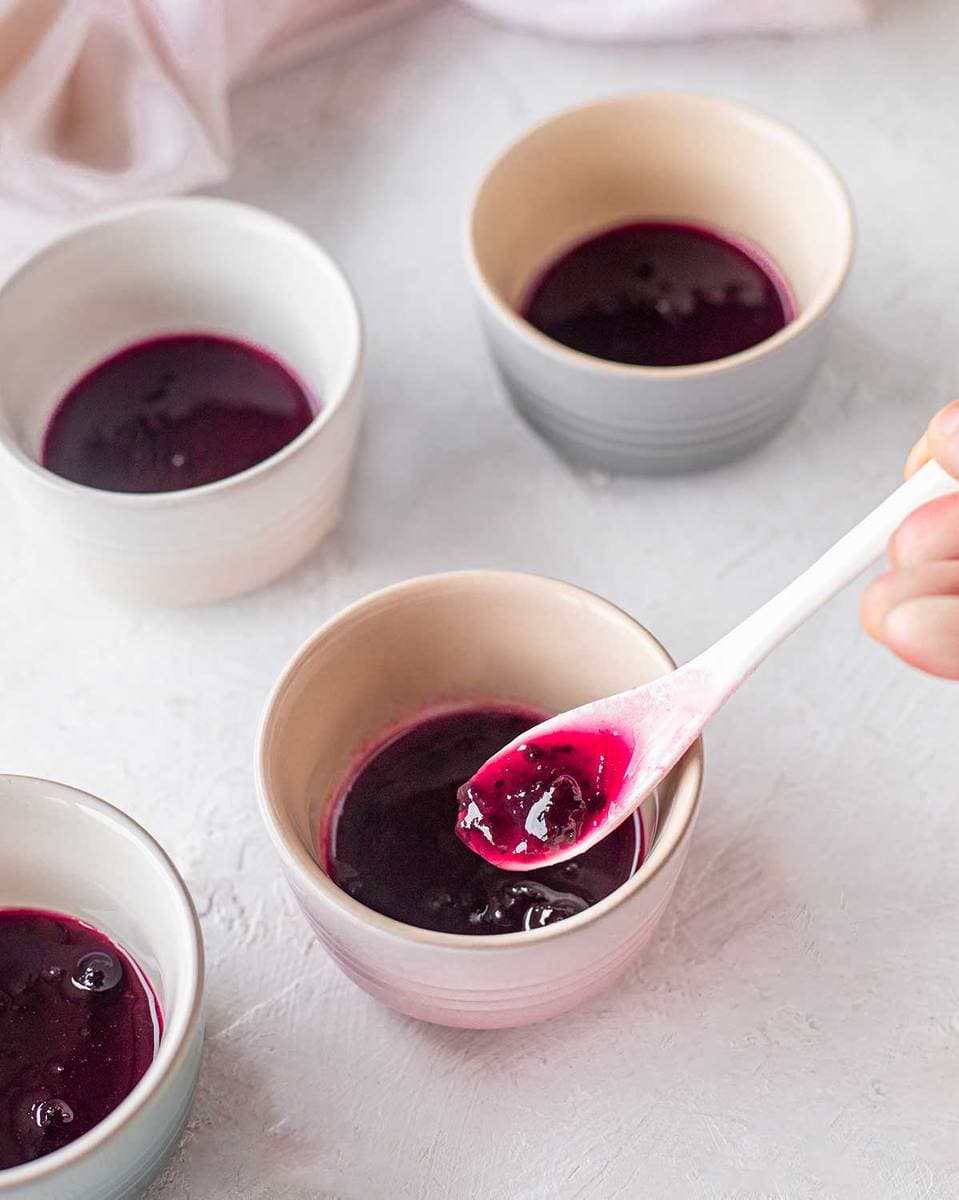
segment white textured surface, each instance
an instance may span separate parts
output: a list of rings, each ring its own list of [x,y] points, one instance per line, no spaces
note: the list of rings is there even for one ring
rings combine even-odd
[[[209,1039],[195,1119],[177,1162],[149,1200],[774,1200],[949,1200],[959,1194],[958,691],[907,672],[857,631],[854,594],[845,595],[772,659],[718,720],[707,742],[707,796],[688,865],[660,935],[624,985],[554,1028],[476,1035],[421,1026],[378,1008],[336,972],[292,910],[253,808],[251,764],[254,729],[267,689],[290,652],[325,616],[374,587],[423,571],[482,564],[550,572],[597,589],[636,613],[682,658],[698,650],[789,577],[896,482],[904,453],[934,407],[959,391],[955,304],[959,164],[955,153],[957,0],[887,0],[876,30],[835,40],[612,49],[539,42],[442,7],[330,59],[262,83],[236,100],[240,171],[223,193],[268,206],[312,231],[343,263],[359,292],[369,326],[368,424],[344,526],[311,563],[268,591],[212,610],[167,612],[78,603],[58,586],[55,563],[33,573],[7,517],[2,520],[1,767],[62,778],[123,805],[161,838],[186,872],[202,912],[209,954]],[[482,166],[526,123],[578,98],[659,85],[713,90],[762,105],[812,135],[847,177],[861,218],[861,249],[833,355],[802,415],[766,451],[718,473],[676,480],[608,480],[571,473],[506,408],[481,345],[458,253],[462,205]]]

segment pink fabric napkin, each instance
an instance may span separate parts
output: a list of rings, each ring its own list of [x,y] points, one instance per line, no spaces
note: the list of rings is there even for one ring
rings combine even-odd
[[[227,99],[230,85],[250,73],[268,70],[367,28],[411,6],[413,0],[0,0],[0,195],[9,202],[70,216],[98,206],[183,190],[224,179],[232,167],[232,148]]]
[[[417,0],[0,0],[0,217],[15,210],[24,224],[60,221],[124,201],[181,191],[222,180],[232,168],[232,146],[227,97],[231,84],[252,73],[263,72],[396,16]],[[864,20],[864,0],[470,0],[474,7],[497,18],[559,35],[608,38],[694,36],[739,30],[796,31],[832,28]],[[0,256],[9,260],[17,230],[5,218],[0,225]]]

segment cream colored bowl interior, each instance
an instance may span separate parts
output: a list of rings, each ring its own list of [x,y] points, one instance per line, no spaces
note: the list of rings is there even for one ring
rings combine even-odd
[[[569,585],[538,577],[494,572],[462,572],[410,581],[369,597],[339,616],[307,643],[277,685],[264,725],[260,760],[267,801],[286,842],[316,859],[315,842],[327,806],[356,758],[389,728],[429,709],[470,701],[504,702],[554,712],[647,682],[672,668],[672,661],[657,641],[627,615],[601,599]],[[698,789],[695,782],[687,781],[682,806],[673,806],[683,766],[669,779],[660,797],[660,839],[669,842],[686,826]]]
[[[468,233],[476,266],[495,297],[514,309],[540,270],[565,247],[600,229],[635,219],[662,218],[720,228],[762,248],[787,279],[800,315],[827,302],[838,287],[847,266],[852,240],[851,216],[844,190],[827,162],[796,133],[753,110],[705,96],[652,92],[573,109],[532,130],[509,148],[484,179],[475,201]]]

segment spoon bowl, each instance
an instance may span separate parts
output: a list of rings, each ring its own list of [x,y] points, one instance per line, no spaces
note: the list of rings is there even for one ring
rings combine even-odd
[[[491,759],[460,790],[459,835],[471,848],[492,863],[507,870],[525,870],[563,861],[587,850],[633,814],[700,735],[703,724],[702,712],[712,693],[710,676],[689,666],[648,684],[559,714],[521,735]]]

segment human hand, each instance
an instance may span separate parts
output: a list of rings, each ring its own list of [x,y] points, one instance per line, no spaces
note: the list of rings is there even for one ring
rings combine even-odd
[[[913,667],[949,679],[959,679],[959,492],[935,500],[914,511],[897,530],[889,544],[890,571],[871,582],[862,598],[860,613],[865,630]],[[959,401],[954,402],[935,415],[926,433],[910,453],[906,467],[907,478],[933,457],[949,473],[959,478]]]

